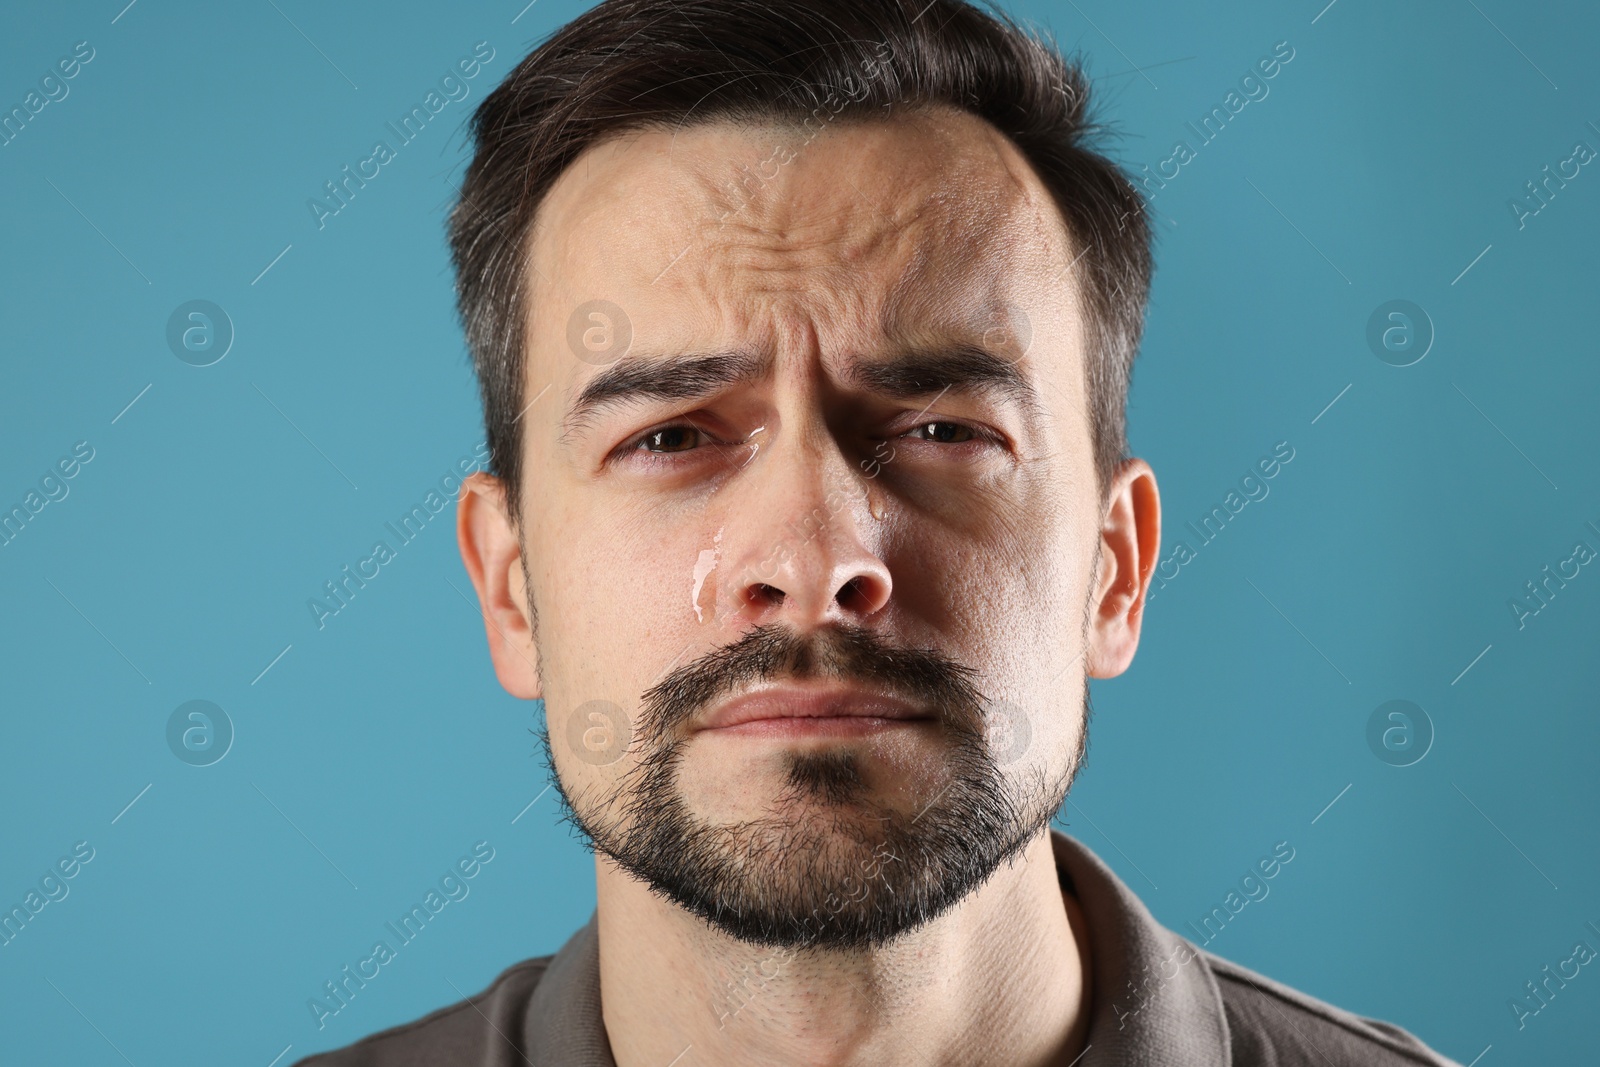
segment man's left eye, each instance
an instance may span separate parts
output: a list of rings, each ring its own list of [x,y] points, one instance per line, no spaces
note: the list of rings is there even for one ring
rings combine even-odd
[[[698,429],[688,426],[672,426],[651,432],[640,439],[637,446],[640,450],[658,453],[667,453],[687,451],[701,443],[702,434]]]
[[[917,426],[908,432],[908,436],[915,436],[921,439],[938,443],[965,443],[978,438],[971,428],[958,423],[943,421],[934,421]]]

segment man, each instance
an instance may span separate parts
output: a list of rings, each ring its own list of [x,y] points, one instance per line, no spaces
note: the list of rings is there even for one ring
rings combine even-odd
[[[450,226],[461,307],[483,392],[494,474],[473,476],[460,500],[459,537],[500,683],[516,697],[544,700],[546,750],[566,812],[596,851],[597,912],[557,954],[513,966],[481,995],[307,1063],[330,1065],[1006,1064],[1448,1064],[1402,1029],[1338,1010],[1208,954],[1158,925],[1129,889],[1079,842],[1049,827],[1086,753],[1087,677],[1115,677],[1131,663],[1161,536],[1152,470],[1125,454],[1125,400],[1151,272],[1147,215],[1131,184],[1088,144],[1087,81],[1046,44],[957,0],[607,0],[556,33],[514,70],[474,116],[476,153]]]

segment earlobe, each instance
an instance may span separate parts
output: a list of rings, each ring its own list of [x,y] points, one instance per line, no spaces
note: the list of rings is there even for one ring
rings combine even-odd
[[[1090,605],[1090,631],[1086,670],[1091,677],[1108,678],[1121,674],[1130,665],[1138,646],[1145,600],[1159,554],[1161,525],[1159,496],[1153,471],[1144,460],[1128,459],[1119,468],[1109,493],[1101,528],[1100,561]]]
[[[508,692],[522,699],[541,699],[542,689],[517,532],[506,505],[504,487],[498,479],[482,472],[471,475],[463,484],[458,500],[457,535],[463,563],[475,588],[497,677]]]

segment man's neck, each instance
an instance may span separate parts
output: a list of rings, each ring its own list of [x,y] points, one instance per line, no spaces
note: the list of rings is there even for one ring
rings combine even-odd
[[[1067,1067],[1082,1051],[1089,1018],[1087,935],[1077,901],[1060,888],[1050,837],[1043,831],[1012,864],[1003,864],[982,887],[936,920],[881,949],[842,954],[760,948],[735,940],[664,900],[597,854],[597,903],[602,1004],[608,1036],[618,1067],[739,1064],[874,1065],[1015,1065],[1019,1067]]]

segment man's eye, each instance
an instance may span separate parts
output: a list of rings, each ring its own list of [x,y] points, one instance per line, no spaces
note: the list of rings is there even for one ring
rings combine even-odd
[[[695,428],[688,426],[672,426],[655,431],[644,436],[638,443],[637,448],[649,452],[664,453],[687,451],[701,443],[701,432]]]
[[[969,427],[956,423],[944,421],[933,421],[913,428],[908,434],[924,440],[940,443],[964,443],[976,439],[976,435]]]

